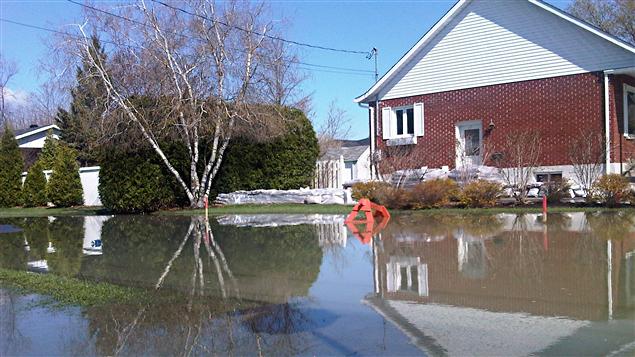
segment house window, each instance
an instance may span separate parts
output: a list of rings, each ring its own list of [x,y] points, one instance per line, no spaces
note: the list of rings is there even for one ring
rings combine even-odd
[[[389,146],[400,145],[409,145],[418,143],[415,138],[424,136],[424,107],[423,103],[414,103],[413,105],[395,108],[387,107],[382,108],[382,124],[381,122],[382,137]]]
[[[624,84],[624,109],[623,107],[624,115],[624,134],[629,137],[635,138],[635,88]]]
[[[410,135],[414,135],[414,108],[401,108],[395,110],[395,114],[397,131],[397,136]]]
[[[562,173],[560,172],[555,172],[553,173],[540,173],[536,174],[536,182],[540,182],[544,183],[549,182],[557,182],[562,181]]]

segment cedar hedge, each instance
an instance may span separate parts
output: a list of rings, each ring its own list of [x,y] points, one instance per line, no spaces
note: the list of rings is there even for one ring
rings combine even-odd
[[[45,206],[49,200],[47,200],[46,187],[47,183],[46,178],[43,172],[43,164],[39,159],[29,170],[23,186],[23,190],[24,206],[29,207],[36,207]]]
[[[47,186],[47,195],[49,200],[57,207],[67,207],[83,205],[83,191],[79,174],[79,166],[77,162],[77,152],[73,149],[61,144],[55,149],[55,159],[53,164],[52,173]]]
[[[18,144],[13,132],[10,128],[5,126],[3,135],[0,141],[0,207],[12,207],[22,205],[22,186],[21,177],[24,164],[22,156],[20,152]]]

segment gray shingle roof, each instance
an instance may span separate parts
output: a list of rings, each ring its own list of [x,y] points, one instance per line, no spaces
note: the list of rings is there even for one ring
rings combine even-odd
[[[369,147],[366,145],[360,145],[362,146],[357,146],[334,148],[327,150],[326,154],[324,155],[324,159],[329,160],[334,160],[339,159],[340,155],[344,157],[344,161],[357,161],[364,152]]]

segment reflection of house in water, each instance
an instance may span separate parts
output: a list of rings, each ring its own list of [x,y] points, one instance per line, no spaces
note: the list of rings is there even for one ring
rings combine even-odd
[[[85,217],[84,224],[84,230],[85,232],[82,246],[84,255],[102,255],[102,249],[101,230],[104,222],[111,218],[111,216],[89,216]]]
[[[587,343],[589,354],[605,354],[632,343],[635,338],[632,319],[635,314],[635,235],[628,232],[614,240],[597,239],[595,223],[583,213],[549,216],[551,222],[545,227],[540,218],[533,215],[499,215],[498,221],[479,226],[474,221],[440,222],[419,217],[418,224],[393,224],[382,233],[382,241],[375,244],[376,296],[366,299],[372,307],[408,334],[418,346],[433,354],[468,355],[523,355],[539,353],[571,354]],[[430,236],[439,236],[440,225],[445,225],[445,239],[429,240]],[[603,339],[607,334],[614,339]]]
[[[102,251],[101,230],[104,223],[113,216],[87,216],[82,218],[84,219],[84,232],[83,237],[82,252],[84,256],[93,255],[103,255]],[[49,271],[49,268],[47,259],[36,259],[27,261],[27,270],[40,273]],[[52,254],[56,253],[56,248],[50,240],[46,249],[46,254]],[[25,237],[24,243],[25,251],[30,252],[31,248],[29,243]],[[56,219],[53,217],[49,217],[49,222],[52,222]]]

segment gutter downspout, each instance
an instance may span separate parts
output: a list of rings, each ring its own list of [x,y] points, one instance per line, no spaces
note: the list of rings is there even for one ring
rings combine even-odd
[[[610,124],[610,116],[609,93],[609,79],[608,75],[614,71],[612,70],[607,70],[603,72],[604,86],[604,107],[605,141],[605,174],[611,174],[610,165],[611,161],[610,152],[611,145]]]
[[[373,159],[375,150],[374,133],[374,115],[369,115],[369,146],[370,150],[369,157],[369,162],[370,178],[374,180]],[[359,107],[367,109],[370,112],[373,108],[369,105],[365,103],[358,103]]]

